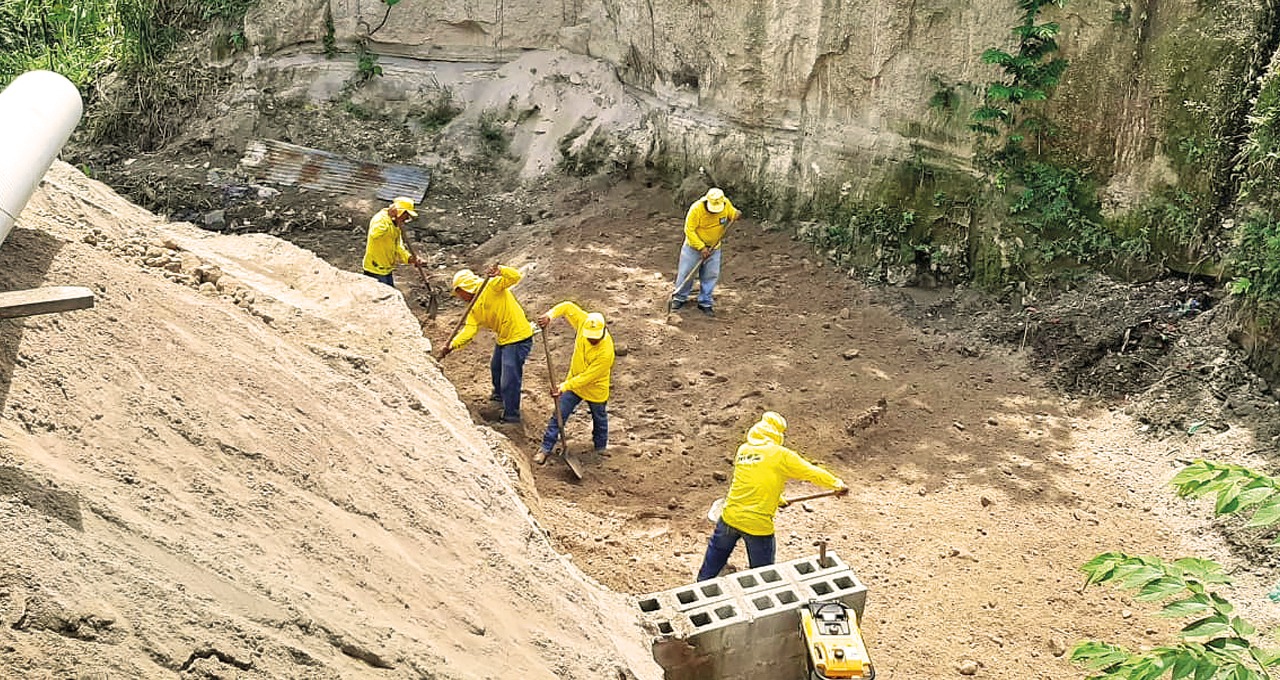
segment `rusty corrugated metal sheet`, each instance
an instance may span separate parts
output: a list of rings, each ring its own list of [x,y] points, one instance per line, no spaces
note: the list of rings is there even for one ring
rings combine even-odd
[[[270,139],[250,141],[241,163],[260,180],[342,195],[371,196],[388,201],[403,195],[418,201],[424,197],[429,185],[430,174],[426,168],[352,160],[329,152]]]

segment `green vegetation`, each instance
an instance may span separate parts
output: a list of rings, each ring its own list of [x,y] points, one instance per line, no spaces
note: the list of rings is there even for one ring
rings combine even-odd
[[[987,83],[983,105],[971,113],[972,129],[989,136],[1001,138],[1004,148],[996,153],[1003,155],[1012,153],[1030,138],[1036,142],[1032,147],[1038,154],[1041,138],[1047,130],[1047,123],[1040,110],[1030,104],[1046,100],[1058,84],[1068,64],[1065,59],[1053,56],[1059,49],[1056,39],[1059,29],[1058,23],[1037,23],[1041,11],[1047,3],[1042,0],[1016,0],[1023,13],[1023,21],[1012,29],[1019,44],[1015,54],[992,46],[982,53],[982,62],[999,66],[1006,76],[1003,80]],[[1066,0],[1058,0],[1052,3],[1060,7]],[[999,155],[992,160],[1001,160]]]
[[[501,113],[493,109],[482,112],[477,121],[477,129],[481,149],[484,155],[491,158],[502,156],[508,152],[510,144],[510,136],[504,123],[505,119]]]
[[[1116,645],[1095,641],[1083,641],[1073,648],[1070,659],[1092,671],[1094,680],[1155,680],[1168,677],[1174,680],[1267,680],[1280,675],[1280,650],[1263,648],[1253,642],[1257,628],[1233,612],[1234,608],[1217,590],[1231,583],[1218,564],[1208,560],[1188,557],[1170,562],[1150,557],[1136,557],[1112,551],[1096,557],[1081,567],[1087,576],[1086,585],[1107,584],[1135,592],[1136,601],[1165,603],[1157,616],[1193,619],[1182,628],[1177,642],[1137,653]],[[1215,515],[1252,513],[1244,527],[1270,528],[1280,522],[1280,481],[1240,466],[1197,461],[1182,470],[1171,482],[1181,498],[1215,498]]]
[[[0,85],[6,84],[19,74],[31,69],[47,69],[61,73],[87,93],[101,77],[114,72],[130,77],[163,59],[188,30],[206,26],[211,22],[234,27],[242,20],[244,12],[258,0],[78,0],[11,0],[0,4]],[[227,41],[235,48],[245,47],[243,31],[231,30]]]
[[[423,131],[429,134],[433,134],[439,131],[449,124],[456,116],[462,112],[462,108],[455,103],[452,90],[447,87],[438,87],[435,94],[421,111],[416,113],[416,119]]]
[[[591,121],[585,120],[580,122],[558,142],[557,147],[560,154],[557,166],[560,171],[570,176],[585,177],[595,174],[603,169],[609,162],[614,149],[606,135],[595,129],[580,148],[575,152],[571,149],[590,126]]]
[[[1280,222],[1272,212],[1254,211],[1239,226],[1239,240],[1231,262],[1235,276],[1230,285],[1231,291],[1260,307],[1267,321],[1274,320],[1275,308],[1280,301]]]

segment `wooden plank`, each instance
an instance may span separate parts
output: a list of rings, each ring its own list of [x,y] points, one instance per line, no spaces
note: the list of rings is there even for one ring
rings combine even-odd
[[[53,286],[5,292],[0,292],[0,318],[13,318],[90,308],[94,306],[94,297],[91,289],[74,286]]]

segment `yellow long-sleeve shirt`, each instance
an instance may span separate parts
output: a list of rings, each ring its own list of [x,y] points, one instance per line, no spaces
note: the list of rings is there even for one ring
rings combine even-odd
[[[468,344],[476,334],[481,325],[495,332],[497,344],[504,345],[530,338],[533,334],[532,327],[523,309],[509,289],[522,279],[520,272],[514,268],[501,266],[499,276],[491,280],[477,299],[466,319],[463,327],[450,346],[453,351]]]
[[[392,273],[397,264],[409,262],[410,254],[402,240],[402,232],[389,215],[387,209],[382,209],[371,218],[368,233],[363,268],[367,271],[382,275]]]
[[[807,461],[796,452],[773,440],[773,435],[760,435],[754,427],[746,443],[739,447],[735,460],[733,477],[722,515],[723,521],[734,528],[751,535],[766,536],[774,533],[774,519],[786,482],[790,479],[809,481],[817,485],[834,489],[843,483],[829,472]]]
[[[741,215],[727,198],[724,209],[718,213],[707,212],[705,200],[700,199],[692,205],[687,213],[684,232],[686,243],[695,249],[700,250],[705,247],[717,248],[719,245],[729,224],[737,219]]]
[[[604,337],[594,344],[582,335],[581,328],[588,313],[573,302],[565,301],[553,307],[548,314],[552,319],[564,316],[577,333],[574,350],[566,380],[559,387],[560,391],[571,391],[589,402],[606,402],[609,398],[611,370],[616,358],[612,335],[606,330]]]

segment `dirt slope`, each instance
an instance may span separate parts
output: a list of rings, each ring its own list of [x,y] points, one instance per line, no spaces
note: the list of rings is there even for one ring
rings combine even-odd
[[[222,237],[156,220],[64,164],[54,168],[0,252],[0,287],[79,283],[96,289],[96,309],[0,323],[3,411],[0,426],[0,676],[6,677],[483,678],[603,678],[654,677],[620,598],[607,594],[559,557],[512,490],[513,466],[490,431],[473,425],[450,385],[424,356],[429,348],[399,296],[363,277],[336,271],[306,252],[269,237]]]
[[[966,658],[979,662],[979,677],[1013,680],[1082,677],[1060,654],[1072,643],[1088,636],[1137,647],[1161,642],[1169,629],[1163,620],[1121,613],[1144,608],[1104,590],[1081,591],[1080,563],[1108,549],[1173,557],[1192,553],[1224,560],[1238,572],[1237,602],[1263,621],[1274,618],[1262,604],[1268,576],[1226,553],[1204,520],[1210,508],[1176,501],[1165,485],[1182,461],[1205,456],[1257,464],[1238,452],[1256,449],[1247,427],[1197,438],[1159,440],[1138,434],[1139,425],[1123,413],[1064,399],[1028,371],[1020,355],[906,325],[840,272],[831,271],[785,233],[748,221],[730,235],[714,321],[689,310],[670,320],[663,310],[680,236],[681,212],[665,191],[630,185],[570,192],[551,211],[563,217],[511,229],[464,258],[472,266],[496,260],[522,267],[528,278],[516,290],[531,316],[566,298],[608,315],[620,352],[610,408],[613,446],[607,457],[592,460],[586,480],[573,484],[561,464],[534,470],[543,501],[538,512],[555,539],[592,576],[619,590],[637,594],[686,584],[697,570],[710,526],[702,515],[726,489],[732,452],[761,410],[776,409],[790,419],[789,444],[842,476],[855,490],[845,501],[820,500],[781,513],[778,525],[780,559],[812,554],[814,540],[826,537],[870,585],[866,635],[885,678],[951,678]],[[444,367],[473,412],[479,415],[488,392],[488,335]],[[551,407],[541,346],[526,367],[526,432],[511,434],[530,455]],[[573,336],[562,324],[551,336],[560,370],[567,366]],[[570,445],[589,450],[588,418],[579,413],[570,424]],[[432,337],[441,342],[460,308],[444,309]],[[746,567],[741,549],[730,564]]]

